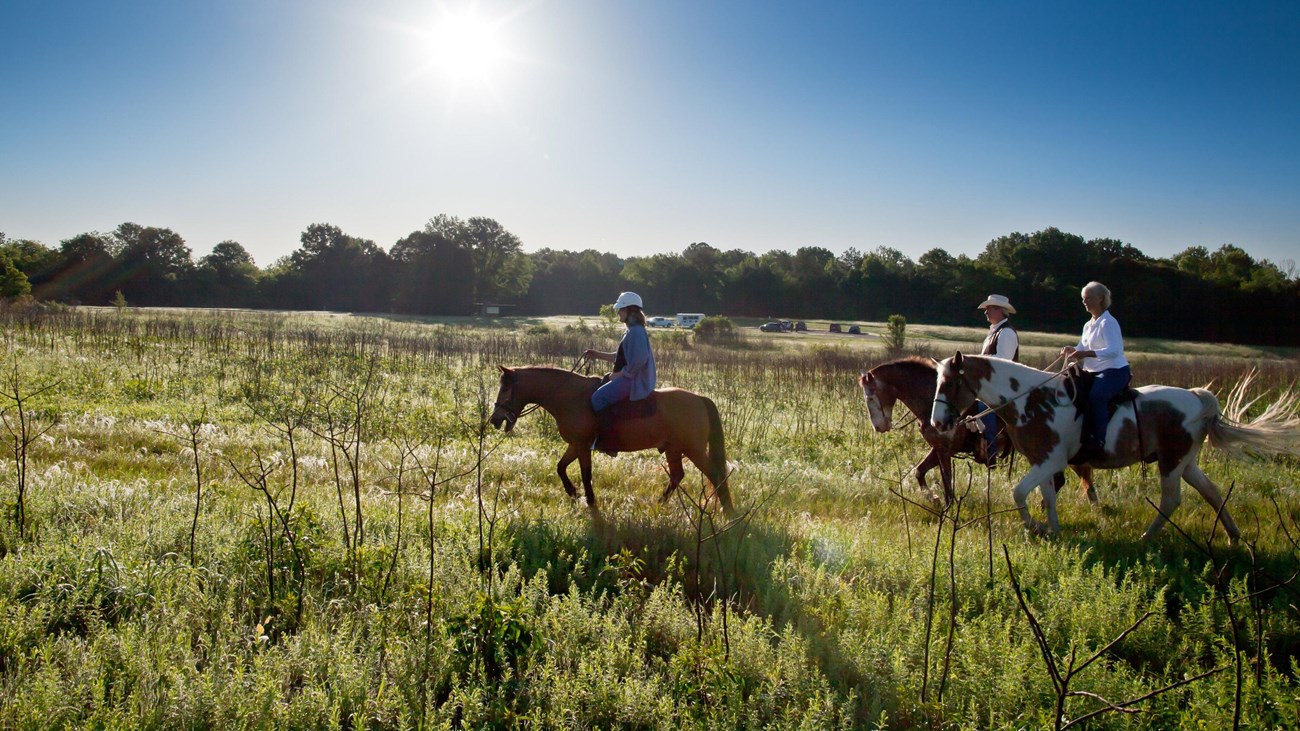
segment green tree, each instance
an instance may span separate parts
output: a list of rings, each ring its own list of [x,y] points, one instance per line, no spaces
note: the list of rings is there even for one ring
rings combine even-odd
[[[888,319],[885,336],[885,345],[889,358],[899,358],[905,350],[906,342],[906,318],[899,314],[891,314]]]
[[[118,274],[123,292],[130,301],[143,305],[166,305],[187,304],[187,294],[182,287],[185,279],[193,270],[191,251],[179,234],[167,228],[143,227],[133,223],[122,223],[114,233],[120,246],[117,262]]]
[[[227,240],[217,244],[210,254],[199,260],[195,276],[199,291],[196,296],[199,303],[214,306],[228,306],[247,307],[255,304],[258,277],[260,273],[252,257],[242,245],[235,241]]]
[[[390,252],[394,267],[395,306],[399,311],[420,314],[466,315],[473,311],[473,262],[469,251],[440,234],[417,231],[398,241]]]
[[[467,221],[445,214],[439,214],[426,223],[424,233],[440,235],[449,241],[462,246],[470,252],[474,269],[474,296],[478,301],[500,303],[521,298],[527,292],[532,273],[531,262],[523,252],[521,239],[492,218],[474,217]]]
[[[116,245],[112,236],[95,232],[90,232],[77,235],[61,242],[58,260],[46,285],[46,296],[59,301],[101,303],[108,301],[117,285],[116,262],[112,252]]]
[[[621,276],[623,262],[614,254],[588,250],[578,252],[543,249],[529,256],[532,273],[527,294],[520,302],[519,312],[523,314],[544,314],[581,313],[597,311],[601,305],[611,302],[617,293],[628,288]]]
[[[526,293],[532,272],[528,257],[524,255],[521,239],[507,230],[495,220],[483,217],[474,217],[467,220],[465,241],[471,254],[475,270],[475,293],[481,302],[500,302],[517,300]]]
[[[290,255],[287,266],[277,269],[275,278],[285,285],[294,306],[339,311],[387,311],[391,306],[389,279],[391,259],[372,241],[347,235],[337,226],[319,223],[310,225],[300,236],[301,247]]]
[[[9,300],[28,295],[31,291],[31,286],[25,274],[16,267],[5,252],[0,251],[0,298]]]

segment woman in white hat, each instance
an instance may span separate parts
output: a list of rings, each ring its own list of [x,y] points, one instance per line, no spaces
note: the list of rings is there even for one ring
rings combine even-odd
[[[614,367],[609,380],[597,389],[591,397],[591,403],[601,423],[596,442],[608,425],[608,407],[621,400],[637,401],[647,398],[655,388],[657,376],[655,362],[647,331],[642,299],[635,292],[622,292],[614,304],[619,320],[627,326],[624,335],[616,351],[606,352],[587,349],[583,356],[613,363]],[[593,449],[605,450],[597,443],[593,443]]]

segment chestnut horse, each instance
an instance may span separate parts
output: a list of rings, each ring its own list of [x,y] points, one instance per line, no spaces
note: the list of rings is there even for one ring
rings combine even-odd
[[[952,484],[952,458],[959,455],[978,455],[983,452],[982,436],[965,428],[941,431],[929,423],[938,374],[935,360],[913,356],[884,363],[861,375],[859,379],[873,427],[880,434],[892,429],[892,416],[895,403],[901,401],[914,415],[923,438],[932,448],[913,469],[914,476],[923,492],[932,500],[938,500],[926,483],[926,474],[935,467],[939,467],[945,503],[950,504],[955,500]],[[1073,470],[1079,475],[1084,492],[1090,502],[1095,504],[1099,501],[1092,480],[1092,468],[1077,465]]]
[[[1240,423],[1248,377],[1230,395],[1227,417],[1214,394],[1203,388],[1186,389],[1155,385],[1138,388],[1136,400],[1119,405],[1107,427],[1104,456],[1091,463],[1094,468],[1115,469],[1142,461],[1157,463],[1162,491],[1158,513],[1143,535],[1144,540],[1155,537],[1181,502],[1181,480],[1193,486],[1216,512],[1232,542],[1241,535],[1217,487],[1196,464],[1205,441],[1231,456],[1297,453],[1300,449],[1300,417],[1296,416],[1297,395],[1288,391],[1250,423]],[[951,428],[958,414],[976,400],[996,406],[1015,445],[1030,463],[1030,470],[1014,489],[1013,496],[1025,526],[1035,532],[1058,533],[1056,491],[1050,478],[1079,450],[1083,415],[1074,405],[1070,385],[1054,374],[1005,360],[980,356],[963,356],[960,352],[940,363],[930,422],[937,428]],[[1025,501],[1036,487],[1040,488],[1048,520],[1046,527],[1032,520]]]
[[[654,391],[655,407],[649,416],[619,418],[602,437],[602,442],[624,452],[657,449],[668,459],[670,481],[660,499],[666,501],[684,478],[683,456],[687,458],[712,482],[715,495],[728,515],[734,511],[727,483],[728,469],[721,421],[716,405],[708,398],[679,388],[665,388]],[[590,404],[590,396],[601,383],[600,379],[552,367],[529,367],[507,368],[502,366],[499,389],[490,422],[492,426],[510,432],[527,406],[535,405],[550,413],[568,447],[557,465],[557,472],[568,496],[576,498],[576,490],[566,471],[575,459],[579,462],[586,500],[594,518],[600,517],[592,487],[591,447],[598,427],[596,415]]]

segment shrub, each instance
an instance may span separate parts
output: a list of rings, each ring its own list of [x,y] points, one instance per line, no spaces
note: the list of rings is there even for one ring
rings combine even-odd
[[[895,313],[888,318],[885,336],[885,345],[890,358],[900,357],[905,350],[906,338],[906,320],[904,316]]]
[[[733,344],[739,342],[739,333],[729,319],[723,316],[710,316],[702,319],[694,328],[695,338],[698,341],[713,344]]]

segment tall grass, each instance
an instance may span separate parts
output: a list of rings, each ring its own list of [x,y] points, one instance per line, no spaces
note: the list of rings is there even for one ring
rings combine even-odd
[[[1155,476],[1136,468],[1101,474],[1102,509],[1066,493],[1057,541],[1028,537],[1008,509],[1014,476],[958,465],[961,513],[933,514],[917,504],[908,469],[925,451],[914,430],[872,434],[854,380],[883,356],[880,350],[833,345],[793,349],[697,344],[686,338],[655,338],[661,382],[707,393],[721,408],[743,520],[728,527],[699,510],[703,479],[688,471],[686,500],[659,503],[665,468],[655,452],[595,459],[596,488],[607,521],[601,527],[564,495],[553,469],[564,447],[549,416],[529,415],[510,436],[483,430],[481,416],[494,393],[496,364],[572,364],[584,347],[608,347],[617,333],[591,329],[518,329],[286,314],[135,312],[125,309],[3,312],[4,362],[17,365],[17,387],[48,431],[28,444],[24,523],[5,520],[0,533],[0,727],[226,727],[1031,728],[1059,725],[1058,706],[1073,718],[1215,669],[1220,671],[1139,703],[1142,714],[1100,714],[1089,728],[1288,727],[1300,722],[1296,677],[1300,624],[1294,574],[1300,513],[1295,460],[1243,463],[1206,459],[1207,472],[1226,487],[1247,541],[1238,549],[1207,544],[1216,516],[1198,501],[1188,501],[1172,529],[1151,545],[1138,542],[1155,494]],[[1181,362],[1154,355],[1149,374],[1181,386],[1236,382],[1251,363],[1228,358]],[[1060,697],[1029,622],[1032,615],[1056,659],[1086,658],[1147,617],[1070,682],[1087,696]],[[1255,384],[1261,394],[1288,386],[1298,369],[1279,360]],[[9,459],[0,468],[4,502],[15,505],[18,467]]]

